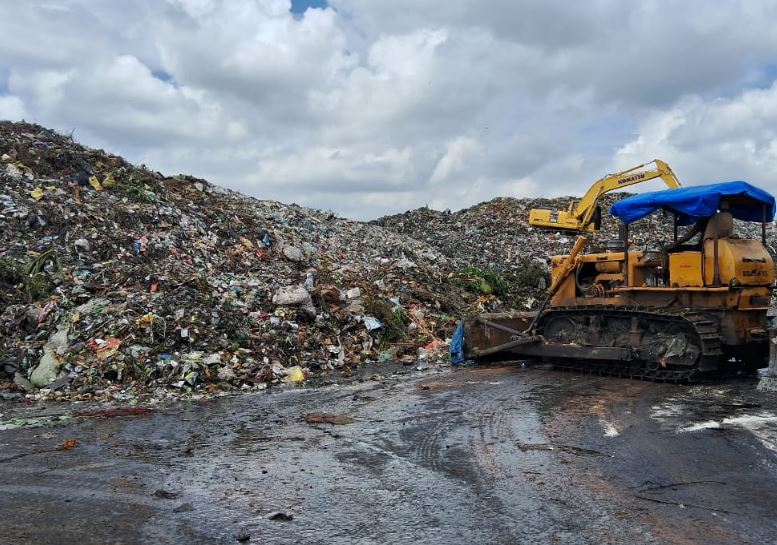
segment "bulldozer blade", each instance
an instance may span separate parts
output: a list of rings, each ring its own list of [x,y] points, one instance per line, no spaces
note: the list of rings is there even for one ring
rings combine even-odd
[[[521,338],[521,342],[512,345],[512,347],[527,343],[524,339],[529,336],[524,334],[534,317],[534,313],[526,312],[514,312],[512,313],[497,313],[476,315],[465,318],[464,323],[464,350],[466,359],[479,359],[488,356],[493,356],[506,351],[511,347],[505,347]]]
[[[466,318],[464,322],[464,348],[467,359],[490,360],[546,357],[568,359],[587,359],[618,361],[629,361],[634,358],[630,348],[598,346],[583,346],[571,343],[567,344],[548,342],[540,335],[532,335],[529,329],[536,316],[532,311],[524,313],[484,314]]]
[[[523,345],[540,343],[544,339],[540,336],[527,336],[525,337],[521,337],[506,343],[499,345],[483,349],[475,349],[474,354],[476,359],[486,357],[498,353],[512,351]]]

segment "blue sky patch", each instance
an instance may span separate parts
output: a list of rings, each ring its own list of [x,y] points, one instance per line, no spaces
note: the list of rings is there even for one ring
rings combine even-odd
[[[178,84],[175,80],[173,76],[167,72],[161,69],[152,70],[153,77],[163,82],[171,85],[178,88]]]
[[[581,149],[590,154],[605,155],[611,154],[625,142],[627,142],[633,138],[637,129],[636,122],[628,117],[614,114],[602,114],[601,116],[590,121],[577,130]]]
[[[777,63],[769,63],[764,66],[761,71],[761,83],[760,81],[762,87],[770,87],[777,79]]]
[[[322,9],[326,8],[328,4],[326,0],[291,0],[291,7],[290,9],[291,13],[299,15],[304,13],[307,8],[318,8]]]

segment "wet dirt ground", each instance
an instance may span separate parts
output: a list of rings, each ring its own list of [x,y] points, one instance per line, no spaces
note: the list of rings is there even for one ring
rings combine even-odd
[[[0,544],[155,544],[292,543],[350,544],[593,543],[773,543],[777,541],[777,396],[757,391],[755,379],[695,386],[665,385],[507,365],[487,368],[435,369],[390,378],[390,368],[361,381],[315,388],[291,389],[166,406],[151,413],[110,418],[91,416],[72,418],[73,404],[25,408],[0,404],[0,482]],[[32,416],[45,416],[41,427],[13,426]],[[56,450],[69,438],[79,442],[75,448]]]

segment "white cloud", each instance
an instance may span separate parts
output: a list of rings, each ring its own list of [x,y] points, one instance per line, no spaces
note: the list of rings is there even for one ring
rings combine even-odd
[[[260,170],[249,178],[256,183],[281,186],[290,184],[307,189],[314,188],[335,193],[348,192],[355,190],[379,190],[388,191],[409,186],[408,181],[415,177],[412,152],[409,148],[399,149],[387,149],[377,154],[366,152],[357,148],[345,148],[315,147],[298,154],[281,157],[270,157],[259,161]]]
[[[659,157],[669,162],[686,183],[748,177],[765,187],[777,190],[775,121],[777,33],[772,30],[777,4],[765,1],[723,0],[718,2],[653,0],[635,3],[598,0],[582,3],[543,0],[379,1],[330,0],[330,9],[308,9],[302,17],[289,13],[289,0],[49,0],[7,3],[0,25],[0,117],[32,120],[69,132],[85,143],[106,148],[168,173],[187,172],[263,198],[293,201],[364,218],[426,204],[442,208],[458,208],[497,196],[578,194],[602,174]]]
[[[692,98],[680,102],[670,110],[653,112],[644,119],[639,128],[639,136],[621,147],[614,158],[620,166],[632,164],[640,157],[670,157],[675,170],[685,183],[707,183],[744,178],[777,193],[777,82],[768,88],[747,90],[731,98],[708,101]]]
[[[481,147],[477,141],[471,138],[465,137],[459,137],[449,142],[446,153],[437,164],[432,174],[431,179],[432,184],[438,184],[448,180],[454,175],[462,171],[466,165],[467,160],[480,151]]]
[[[0,96],[0,119],[24,119],[27,115],[23,102],[19,97],[13,96]]]

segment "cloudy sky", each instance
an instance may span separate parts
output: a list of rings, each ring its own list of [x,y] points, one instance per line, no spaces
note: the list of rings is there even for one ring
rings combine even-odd
[[[455,210],[493,197],[580,194],[599,176],[658,157],[668,162],[686,185],[742,178],[777,193],[777,0],[587,0],[293,0],[0,0],[0,118],[33,121],[74,135],[83,144],[102,147],[167,174],[186,172],[252,195],[333,210],[343,215],[363,219],[425,205]]]

